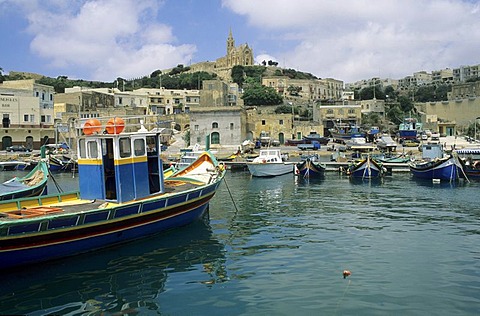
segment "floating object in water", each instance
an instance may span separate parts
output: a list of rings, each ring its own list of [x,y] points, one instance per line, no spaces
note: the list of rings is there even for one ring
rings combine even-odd
[[[432,178],[432,182],[435,184],[441,183],[441,180],[439,179],[434,178],[433,180]]]
[[[344,269],[343,274],[344,279],[349,276],[351,275],[351,271],[347,270],[345,270]]]

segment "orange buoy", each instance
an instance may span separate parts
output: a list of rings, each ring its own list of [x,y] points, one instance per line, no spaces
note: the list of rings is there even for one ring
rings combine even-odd
[[[343,277],[346,278],[346,277],[351,275],[351,271],[348,270],[344,270],[343,273]]]
[[[98,119],[93,118],[86,121],[83,128],[83,133],[86,135],[91,135],[95,133],[99,133],[102,130],[101,123]]]
[[[122,118],[116,117],[108,120],[106,127],[106,130],[108,134],[119,134],[124,130],[125,124],[124,120]]]

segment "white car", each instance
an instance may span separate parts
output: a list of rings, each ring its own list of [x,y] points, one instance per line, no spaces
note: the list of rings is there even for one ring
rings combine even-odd
[[[427,134],[422,134],[421,136],[421,140],[428,140],[428,138]]]

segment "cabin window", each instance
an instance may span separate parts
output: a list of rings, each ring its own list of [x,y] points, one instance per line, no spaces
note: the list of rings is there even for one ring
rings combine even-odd
[[[87,149],[89,158],[98,158],[98,151],[97,142],[95,141],[88,141],[87,144]]]
[[[134,150],[135,156],[141,156],[145,155],[145,143],[144,139],[135,139],[134,142]]]
[[[80,139],[79,142],[79,157],[82,158],[86,158],[85,143],[85,139]]]
[[[130,139],[126,137],[124,137],[119,139],[119,146],[120,154],[120,158],[126,158],[131,156],[131,152]]]

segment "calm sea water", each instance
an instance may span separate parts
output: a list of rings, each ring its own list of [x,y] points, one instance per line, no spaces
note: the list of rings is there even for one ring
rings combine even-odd
[[[379,182],[355,182],[335,173],[327,173],[324,180],[310,181],[296,181],[292,175],[265,179],[252,178],[245,172],[229,173],[210,205],[209,216],[189,226],[163,233],[157,236],[99,252],[26,268],[14,273],[2,274],[0,286],[0,313],[36,315],[54,314],[71,315],[383,315],[479,315],[480,309],[480,215],[479,199],[480,183],[440,184],[413,181],[408,173],[398,173]],[[64,190],[75,188],[77,179],[67,173],[55,177]],[[352,275],[344,279],[341,272],[347,268]]]

